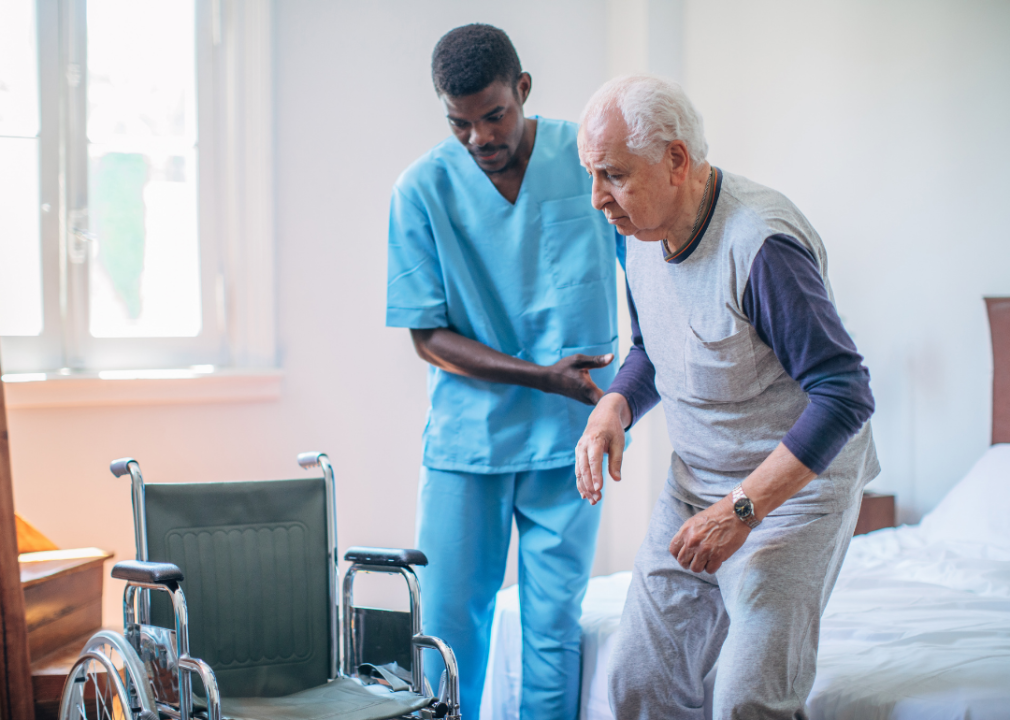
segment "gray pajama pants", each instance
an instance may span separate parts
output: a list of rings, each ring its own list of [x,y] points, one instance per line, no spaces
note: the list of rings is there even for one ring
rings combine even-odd
[[[669,480],[654,510],[646,538],[636,557],[631,584],[609,669],[610,701],[617,720],[702,720],[705,699],[704,678],[719,660],[712,700],[713,720],[806,719],[805,702],[814,681],[820,619],[851,538],[858,515],[858,503],[843,512],[824,514],[785,514],[768,516],[750,535],[744,545],[712,575],[684,570],[668,552],[668,543],[687,519],[701,510],[673,497]]]

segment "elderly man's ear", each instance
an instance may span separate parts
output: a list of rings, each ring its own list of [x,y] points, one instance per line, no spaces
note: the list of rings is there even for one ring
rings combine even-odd
[[[685,143],[681,140],[674,140],[668,146],[665,158],[670,168],[671,185],[678,186],[683,184],[687,181],[691,165],[690,156]]]

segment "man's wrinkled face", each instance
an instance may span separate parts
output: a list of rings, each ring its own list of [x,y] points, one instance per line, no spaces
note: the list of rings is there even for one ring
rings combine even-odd
[[[633,235],[641,240],[656,241],[664,239],[669,228],[674,200],[678,189],[672,182],[670,162],[665,156],[659,162],[651,164],[644,158],[629,151],[626,146],[627,125],[618,113],[609,113],[584,124],[580,130],[578,140],[580,160],[592,177],[592,203],[595,208],[604,212],[608,220],[623,236]]]
[[[515,90],[506,82],[496,81],[481,91],[471,95],[459,97],[441,96],[450,128],[485,173],[491,174],[504,171],[513,163],[524,132],[524,119],[522,106],[529,89],[529,76],[523,73]]]

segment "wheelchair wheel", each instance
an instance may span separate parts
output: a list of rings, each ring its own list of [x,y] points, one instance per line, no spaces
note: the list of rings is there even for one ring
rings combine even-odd
[[[60,720],[157,720],[158,716],[151,685],[139,656],[122,635],[114,632],[100,631],[89,640],[67,678],[60,705]]]

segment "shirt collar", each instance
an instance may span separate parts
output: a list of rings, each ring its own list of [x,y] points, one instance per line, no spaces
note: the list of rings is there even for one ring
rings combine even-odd
[[[713,216],[720,192],[723,174],[719,168],[713,166],[714,181],[714,188],[710,195],[707,206],[704,210],[704,219],[687,244],[674,253],[672,253],[665,239],[660,243],[662,248],[665,262],[673,264],[680,264],[688,258],[699,244],[707,229]]]

